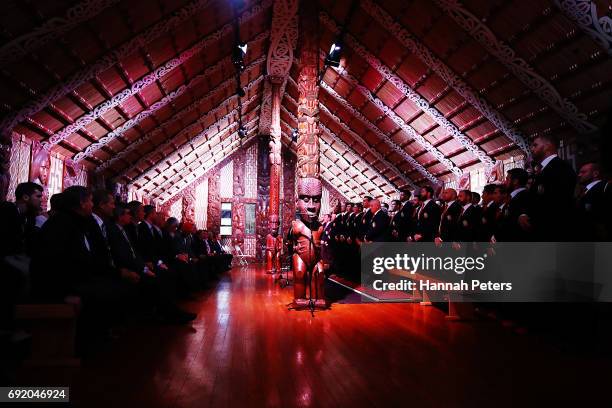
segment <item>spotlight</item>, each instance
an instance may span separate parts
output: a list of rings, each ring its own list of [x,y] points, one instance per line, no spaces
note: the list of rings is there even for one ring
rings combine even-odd
[[[234,48],[232,54],[232,61],[238,71],[241,72],[245,69],[244,60],[248,46],[246,43],[238,43]]]
[[[242,139],[247,136],[247,131],[245,127],[242,125],[241,124],[238,131],[238,135],[240,139]]]
[[[246,56],[248,45],[247,43],[239,43],[237,46],[237,47],[241,52],[243,57]]]
[[[325,66],[331,66],[337,68],[339,67],[340,63],[341,50],[342,48],[340,41],[335,40],[331,46],[328,54],[325,59]]]
[[[239,86],[238,86],[236,91],[239,97],[244,97],[246,94],[243,88]]]
[[[293,142],[297,142],[298,136],[298,131],[297,129],[293,129],[291,135],[291,141]]]

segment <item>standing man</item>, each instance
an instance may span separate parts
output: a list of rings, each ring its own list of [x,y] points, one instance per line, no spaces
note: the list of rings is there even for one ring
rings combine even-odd
[[[496,184],[487,184],[483,189],[480,226],[478,234],[478,241],[483,242],[489,242],[494,232],[496,206],[493,200]]]
[[[590,162],[583,165],[578,174],[578,180],[582,188],[578,198],[577,205],[579,213],[581,229],[581,239],[592,241],[606,241],[610,239],[610,232],[608,229],[610,222],[609,208],[612,203],[608,202],[605,191],[606,183],[602,179],[600,166],[596,163]]]
[[[478,209],[473,204],[472,192],[468,190],[461,190],[458,196],[458,200],[461,206],[461,213],[458,220],[457,229],[457,241],[468,243],[476,241],[476,234],[478,230],[480,217]]]
[[[370,203],[373,197],[369,196],[365,196],[363,199],[363,205],[364,211],[363,216],[361,220],[361,224],[359,228],[359,238],[363,241],[365,235],[369,229],[373,214],[370,208]]]
[[[554,136],[546,134],[536,137],[533,142],[531,148],[533,159],[542,167],[535,178],[532,188],[532,192],[534,196],[534,212],[532,222],[538,239],[545,241],[559,241],[570,240],[576,228],[575,217],[574,196],[576,181],[576,174],[569,164],[557,156],[559,142]]]
[[[457,191],[451,188],[445,188],[441,194],[441,198],[444,203],[442,210],[439,229],[435,241],[436,243],[458,241],[458,226],[459,220],[462,210],[462,206],[458,200],[457,202]]]
[[[379,199],[374,199],[370,201],[370,209],[372,213],[372,219],[367,232],[364,238],[365,242],[383,242],[388,241],[388,229],[390,220],[387,212],[383,210]]]
[[[416,216],[416,228],[413,237],[413,241],[422,242],[433,242],[439,227],[441,213],[440,208],[433,200],[434,191],[431,186],[421,187],[419,196],[419,200],[421,204]]]

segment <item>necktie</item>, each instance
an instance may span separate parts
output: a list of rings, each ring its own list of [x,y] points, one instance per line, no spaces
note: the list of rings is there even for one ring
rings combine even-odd
[[[131,253],[133,259],[134,258],[136,257],[130,241],[124,229],[122,227],[121,229],[123,236],[127,243]]]

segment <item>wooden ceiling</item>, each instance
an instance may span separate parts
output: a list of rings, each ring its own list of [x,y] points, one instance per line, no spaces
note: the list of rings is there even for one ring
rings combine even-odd
[[[551,133],[571,141],[598,130],[612,99],[612,58],[610,29],[612,22],[606,2],[526,0],[508,2],[503,0],[360,0],[351,15],[352,0],[319,0],[322,80],[320,92],[321,147],[323,176],[349,198],[365,195],[389,196],[403,186],[415,186],[447,180],[479,167],[489,167],[498,160],[525,154],[530,139],[539,134]],[[3,1],[0,19],[2,42],[0,49],[0,128],[3,133],[17,132],[49,146],[53,151],[80,162],[98,174],[134,185],[150,196],[165,200],[191,178],[238,147],[237,120],[240,114],[251,138],[257,136],[266,85],[266,65],[272,29],[274,1],[184,0],[83,0],[27,1]],[[298,60],[292,65],[283,100],[281,114],[283,133],[288,136],[296,125]],[[242,111],[238,112],[237,86],[231,56],[238,17],[240,40],[248,43],[245,71],[240,76]],[[323,68],[325,53],[342,32],[341,68]],[[580,13],[599,16],[587,23]],[[597,36],[597,27],[603,27],[604,34]]]

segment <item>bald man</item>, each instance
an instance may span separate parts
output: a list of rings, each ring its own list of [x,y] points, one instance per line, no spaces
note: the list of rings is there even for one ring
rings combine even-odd
[[[370,202],[370,210],[372,213],[372,218],[365,236],[365,242],[384,242],[389,240],[388,237],[390,218],[387,212],[382,210],[381,203],[379,199],[372,199]]]

